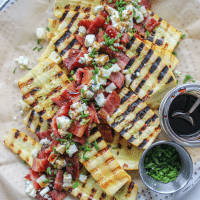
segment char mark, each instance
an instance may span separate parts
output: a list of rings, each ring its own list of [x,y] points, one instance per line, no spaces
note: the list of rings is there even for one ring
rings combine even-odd
[[[155,43],[156,45],[161,46],[162,45],[164,41],[164,37],[160,38],[162,39],[157,39]]]
[[[135,56],[133,56],[128,63],[124,69],[126,70],[130,68],[134,62],[135,60]]]
[[[73,17],[67,28],[69,30],[72,26],[74,22],[77,18],[79,16],[80,12],[77,12]]]
[[[138,148],[143,149],[143,147],[147,144],[148,140],[149,139],[144,139],[142,143],[138,146]]]
[[[94,135],[95,133],[99,131],[97,127],[95,127],[91,130],[90,135]]]
[[[138,48],[137,47],[136,52],[138,53],[138,57],[139,56],[141,52],[145,45],[143,42],[142,42]]]
[[[36,135],[39,131],[40,133],[40,127],[41,129],[40,125],[38,125],[35,131],[35,133]]]
[[[68,30],[67,30],[60,39],[57,40],[54,44],[56,48],[62,43],[63,43],[65,39],[70,37],[71,36],[71,32]]]
[[[34,108],[31,112],[31,114],[28,121],[28,125],[26,125],[30,128],[31,125],[35,114],[35,112]]]
[[[131,137],[128,141],[128,142],[132,143],[136,138],[132,136]]]
[[[14,137],[17,139],[20,134],[20,131],[18,129],[15,133]]]
[[[61,18],[60,17],[60,22],[62,22],[64,20],[67,15],[69,11],[70,10],[66,10],[63,14]]]
[[[120,105],[124,104],[124,102],[128,100],[133,94],[132,90],[131,92],[130,90],[121,100]]]
[[[160,63],[162,59],[160,58],[162,57],[158,57],[157,59],[152,65],[149,71],[150,74],[151,72],[151,74],[156,70]]]
[[[61,57],[69,50],[76,44],[79,42],[74,38],[68,45],[66,48],[61,51],[61,54],[60,52]]]
[[[160,82],[164,77],[166,73],[167,75],[168,70],[169,70],[168,66],[165,66],[164,68],[160,73],[158,77],[158,82]]]
[[[166,84],[168,84],[174,80],[175,79],[171,76]]]
[[[134,93],[138,94],[143,85],[145,84],[146,80],[147,79],[143,79],[135,90]]]
[[[126,49],[130,49],[130,48],[135,41],[136,39],[137,38],[133,36],[129,42],[126,46]]]

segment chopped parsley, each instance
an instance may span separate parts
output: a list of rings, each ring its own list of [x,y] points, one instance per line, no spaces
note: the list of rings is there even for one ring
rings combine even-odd
[[[193,81],[191,82],[195,82],[195,81],[191,75],[185,75],[185,77],[183,83],[185,83],[189,80]]]
[[[89,160],[89,158],[84,155],[83,156],[83,157],[85,160]]]
[[[17,68],[16,66],[13,72],[13,74],[14,74]]]
[[[51,182],[49,181],[51,180],[47,179],[42,182],[46,183]]]
[[[116,149],[118,147],[112,147],[112,149]]]
[[[51,168],[49,166],[47,169],[47,172],[50,176],[51,174]]]
[[[37,39],[37,44],[40,44],[41,39]]]
[[[113,1],[111,0],[109,0],[108,3],[113,3]]]
[[[73,184],[72,189],[76,189],[74,188],[78,187],[78,182],[77,182]]]
[[[102,85],[100,85],[100,89],[104,89]]]
[[[128,71],[131,75],[131,71],[129,67]]]
[[[37,51],[39,51],[44,48],[42,47],[41,47],[37,49],[39,50]]]
[[[114,63],[119,62],[117,61],[119,60],[115,58],[113,59],[109,62]]]
[[[53,150],[55,154],[59,154],[58,153],[55,148],[55,146],[53,146]]]
[[[85,91],[82,87],[80,90],[80,91],[82,95]]]
[[[57,169],[54,171],[54,174],[55,176],[58,170]]]
[[[94,145],[97,151],[99,150],[99,147],[97,141],[94,141]]]
[[[33,51],[37,49],[37,47],[36,47],[32,49]]]
[[[186,35],[187,34],[183,34],[180,38],[181,39],[183,39]]]
[[[32,70],[32,68],[25,68],[28,70]]]
[[[62,143],[66,143],[67,141],[64,139],[63,139],[58,138],[54,139]]]
[[[172,52],[173,55],[177,56],[177,53],[176,52]]]
[[[107,69],[111,69],[107,66],[105,66],[104,69],[109,70]]]
[[[176,84],[178,85],[179,84],[179,80],[176,80]]]
[[[89,99],[81,99],[81,102],[86,104],[87,106]]]
[[[91,53],[88,54],[90,57],[95,58],[95,55],[99,54],[98,53],[96,50],[96,48],[94,48]]]
[[[50,31],[49,27],[46,27],[46,29],[49,33]]]
[[[79,159],[81,159],[81,153],[78,153]]]
[[[67,163],[68,166],[72,166],[72,163]]]
[[[52,135],[51,133],[51,137],[54,138],[55,136],[54,132]]]
[[[68,139],[68,137],[71,141],[73,135],[71,135],[73,134],[69,132],[67,136],[64,138]]]

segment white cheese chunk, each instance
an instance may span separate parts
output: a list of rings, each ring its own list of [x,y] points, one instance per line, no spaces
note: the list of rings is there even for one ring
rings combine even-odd
[[[22,110],[24,111],[29,109],[30,107],[27,103],[22,100],[19,100],[18,103],[18,107]]]
[[[141,12],[138,11],[137,14],[136,18],[136,22],[139,23],[143,22],[144,18]]]
[[[46,32],[44,28],[37,28],[36,31],[37,39],[45,39],[46,37]]]
[[[108,63],[109,59],[108,55],[102,54],[98,56],[93,60],[99,65],[104,65],[107,61]]]
[[[50,190],[50,188],[48,186],[45,188],[41,191],[40,190],[40,194],[43,198]]]
[[[101,94],[98,94],[95,98],[96,103],[101,107],[105,104],[106,100],[106,99],[103,93],[99,93]]]
[[[76,145],[77,144],[73,144],[72,146],[71,144],[68,150],[69,157],[73,157],[71,156],[78,151],[78,149]]]
[[[99,42],[95,41],[92,46],[91,48],[92,50],[95,49],[96,51],[100,51],[99,50],[101,46]],[[88,51],[89,53],[89,48]]]
[[[87,54],[84,54],[85,61],[86,65],[89,65],[92,61],[94,59]]]
[[[114,63],[110,69],[111,72],[117,72],[121,71],[121,69],[117,63],[115,63],[115,65]]]
[[[60,125],[60,129],[63,129],[64,131],[68,129],[70,127],[71,123],[70,119],[68,117],[64,116],[61,116],[56,118],[57,126],[59,127]]]
[[[59,64],[62,60],[59,54],[55,51],[54,51],[50,54],[49,58],[57,64]]]
[[[61,154],[63,154],[65,152],[66,148],[66,146],[64,145],[58,144],[56,148],[56,151]]]
[[[108,93],[113,93],[111,92],[117,88],[115,84],[113,83],[110,84],[110,85],[105,88],[105,91]]]
[[[103,78],[100,78],[99,76],[98,81],[99,83],[104,86],[105,85],[107,84],[107,79]]]
[[[63,187],[67,187],[71,186],[72,179],[72,175],[70,174],[64,174],[63,179]]]
[[[110,77],[110,76],[112,72],[110,69],[107,69],[101,68],[99,71],[98,75],[102,77]]]
[[[145,7],[146,6],[143,6],[139,9],[140,11],[144,17],[147,17],[147,11]]]
[[[95,39],[95,35],[91,34],[88,34],[85,39],[85,44],[84,42],[85,46],[85,47],[89,47],[92,46],[93,42],[94,44]]]
[[[40,186],[41,186],[46,179],[47,179],[46,175],[43,174],[43,175],[39,177],[36,181]]]
[[[83,57],[80,57],[78,62],[81,64],[84,64],[86,61],[87,60]]]
[[[31,153],[31,154],[35,159],[37,157],[38,153],[38,149],[34,149]]]
[[[89,90],[87,92],[86,90],[85,96],[87,99],[91,99],[94,95],[94,92],[93,92]]]
[[[17,87],[18,85],[18,81],[16,80],[15,79],[14,83]]]
[[[86,175],[80,175],[79,178],[80,181],[84,183],[86,183],[87,177]]]
[[[177,71],[179,70],[174,70],[174,74],[176,77],[180,77],[182,75],[181,72]]]
[[[21,67],[26,68],[28,65],[28,58],[24,56],[20,56],[19,59],[16,59],[17,63],[18,61],[19,66],[23,66]]]
[[[16,121],[17,121],[17,117],[16,115],[13,119]]]
[[[128,87],[129,87],[130,83],[131,85],[132,80],[131,79],[131,75],[129,74],[128,73],[125,77],[125,86]]]
[[[99,5],[95,7],[94,10],[94,14],[96,15],[105,8],[104,7],[103,5]]]
[[[32,182],[30,181],[26,181],[25,185],[26,187],[25,192],[30,196],[34,198],[36,197],[36,194],[37,192],[34,187]]]
[[[44,140],[43,138],[40,142],[40,144],[45,145],[51,144],[51,141],[46,138]]]
[[[129,70],[123,70],[122,73],[125,74],[129,74]]]
[[[140,76],[140,72],[136,72],[136,76],[139,77]]]
[[[59,157],[56,161],[56,163],[55,161],[56,167],[57,169],[61,169],[66,166],[66,162],[64,157]]]
[[[86,33],[86,28],[84,26],[80,26],[79,28],[79,32],[85,35]]]

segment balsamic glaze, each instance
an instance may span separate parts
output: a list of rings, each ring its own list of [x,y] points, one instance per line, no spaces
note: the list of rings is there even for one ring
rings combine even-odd
[[[172,119],[172,115],[175,111],[179,111],[185,113],[189,111],[192,106],[193,106],[197,99],[195,96],[186,94],[182,94],[182,95],[177,96],[172,102],[169,109],[169,113],[168,117],[169,119],[169,123],[171,127],[176,134],[181,137],[192,137],[197,135],[200,131],[200,106],[197,107],[196,110],[189,116],[193,117],[195,124],[196,125],[192,126],[191,123],[184,119],[179,117],[173,117]]]

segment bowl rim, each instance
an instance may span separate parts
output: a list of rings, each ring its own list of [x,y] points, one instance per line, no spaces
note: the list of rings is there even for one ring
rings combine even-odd
[[[163,194],[167,194],[176,192],[180,190],[186,186],[191,178],[193,173],[193,162],[190,155],[186,149],[181,145],[173,141],[169,141],[161,140],[163,141],[159,141],[154,143],[143,152],[139,162],[139,174],[141,179],[146,186],[146,187],[155,192]],[[167,144],[174,147],[175,146],[181,149],[181,151],[183,151],[188,157],[189,158],[190,166],[192,166],[191,170],[190,168],[190,173],[189,177],[186,182],[182,185],[181,186],[181,187],[175,190],[173,190],[169,192],[165,192],[160,190],[156,190],[144,181],[143,175],[144,175],[141,170],[143,170],[141,169],[145,167],[141,165],[143,164],[142,160],[146,157],[146,155],[149,151],[151,149],[156,146],[160,145],[163,144]],[[156,181],[156,180],[154,181],[159,182],[161,181]]]

